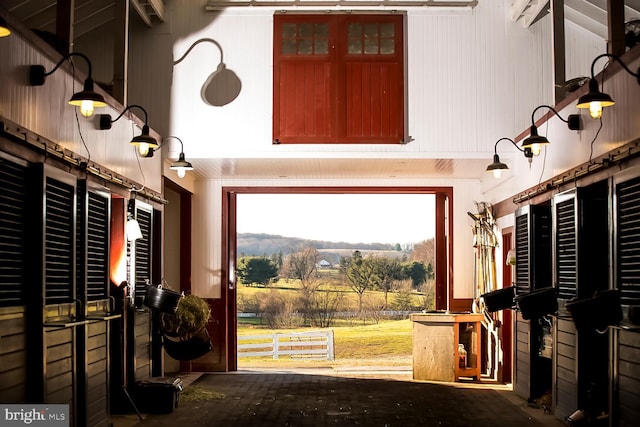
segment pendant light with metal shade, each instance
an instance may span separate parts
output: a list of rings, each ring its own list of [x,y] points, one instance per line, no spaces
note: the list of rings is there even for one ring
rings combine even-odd
[[[139,108],[144,114],[144,123],[141,134],[131,139],[130,143],[138,148],[139,154],[143,157],[151,157],[154,150],[160,147],[156,139],[149,135],[150,129],[148,125],[148,116],[146,110],[139,105],[134,104],[128,106],[113,120],[109,114],[100,114],[99,121],[100,129],[103,130],[110,129],[113,123],[120,119],[126,111],[132,108]]]
[[[186,171],[193,170],[194,168],[190,162],[186,161],[184,151],[184,147],[183,142],[180,138],[173,136],[168,136],[167,138],[173,138],[179,141],[181,145],[181,151],[178,160],[172,163],[170,167],[171,170],[175,170],[179,178],[184,178],[186,174]]]
[[[613,106],[615,102],[610,95],[599,91],[598,81],[595,78],[595,72],[594,67],[597,60],[604,57],[608,57],[616,61],[621,65],[623,69],[636,78],[639,85],[640,83],[640,67],[637,73],[632,72],[616,55],[606,53],[597,56],[592,62],[591,67],[591,78],[589,82],[589,92],[581,97],[579,99],[576,107],[579,108],[589,109],[590,116],[595,119],[602,117],[602,109],[606,107]]]
[[[497,149],[498,143],[504,140],[511,142],[517,149],[524,153],[525,157],[531,161],[533,154],[530,148],[523,149],[518,146],[514,140],[504,137],[497,140],[494,146],[494,151],[493,162],[487,166],[486,171],[491,172],[496,179],[499,179],[504,171],[509,169],[507,165],[501,162],[498,154]]]
[[[94,82],[92,78],[92,68],[91,63],[87,56],[81,53],[73,52],[64,56],[54,67],[51,71],[46,72],[44,66],[40,65],[31,65],[29,77],[31,86],[42,86],[48,76],[54,73],[64,61],[74,56],[82,57],[87,62],[88,66],[87,77],[84,82],[83,90],[74,94],[69,101],[69,104],[80,108],[81,114],[85,117],[89,117],[93,115],[95,107],[103,107],[107,105],[103,96],[94,91]]]
[[[570,130],[581,130],[583,127],[580,115],[574,114],[569,115],[567,119],[565,119],[552,107],[548,105],[540,105],[533,110],[531,117],[532,125],[530,129],[530,136],[523,141],[522,145],[522,149],[530,149],[535,156],[540,154],[542,146],[547,145],[551,142],[544,136],[539,136],[537,128],[535,124],[535,114],[537,110],[544,107],[549,109],[561,120],[567,124]]]

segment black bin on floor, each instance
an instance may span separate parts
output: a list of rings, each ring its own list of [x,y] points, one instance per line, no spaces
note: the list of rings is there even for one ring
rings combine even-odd
[[[144,380],[136,381],[133,392],[133,399],[140,412],[147,413],[171,413],[178,406],[180,394],[183,388],[183,382],[181,378],[175,377],[152,377]]]

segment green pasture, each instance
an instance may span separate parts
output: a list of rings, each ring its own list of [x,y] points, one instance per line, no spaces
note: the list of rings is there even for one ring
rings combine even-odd
[[[411,365],[412,345],[412,325],[409,319],[401,320],[383,320],[376,324],[370,324],[362,326],[339,326],[331,328],[334,332],[335,361],[282,359],[274,360],[268,358],[248,357],[239,357],[239,364],[246,367],[275,366],[332,366],[348,364],[353,365],[361,365],[372,364],[384,366]],[[268,329],[254,325],[244,323],[238,325],[238,336],[309,331],[316,329],[310,328],[284,329]]]

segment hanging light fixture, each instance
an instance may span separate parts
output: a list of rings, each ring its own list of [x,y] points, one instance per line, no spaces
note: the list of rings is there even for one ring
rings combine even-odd
[[[88,76],[85,80],[83,90],[74,94],[69,101],[69,104],[80,108],[80,112],[84,117],[88,117],[92,116],[96,107],[103,107],[107,105],[103,96],[94,91],[94,82],[92,78],[92,68],[90,60],[82,53],[73,52],[64,56],[54,67],[51,71],[46,72],[44,66],[40,65],[32,65],[30,68],[30,84],[33,86],[40,86],[44,84],[46,77],[54,73],[60,66],[63,62],[73,56],[77,56],[82,58],[88,63]]]
[[[523,141],[522,146],[523,150],[529,148],[535,156],[540,154],[542,146],[546,145],[550,143],[546,137],[538,134],[537,126],[535,124],[535,114],[537,110],[544,107],[550,109],[561,120],[567,124],[570,130],[582,130],[582,122],[580,115],[574,114],[569,115],[567,119],[565,119],[552,107],[548,105],[540,105],[533,110],[531,117],[532,125],[530,129],[530,136]]]
[[[4,37],[8,37],[11,33],[11,31],[8,25],[5,20],[1,17],[0,18],[0,38]]]
[[[171,170],[175,170],[179,178],[184,178],[186,174],[186,171],[194,169],[190,162],[186,161],[184,151],[184,146],[182,141],[180,138],[173,136],[168,136],[167,138],[175,138],[180,142],[181,146],[181,151],[179,157],[177,161],[172,163],[170,167]]]
[[[517,149],[524,153],[525,157],[531,162],[533,155],[533,151],[529,148],[519,148],[516,142],[509,138],[504,137],[497,140],[494,146],[494,151],[493,162],[487,166],[486,171],[491,172],[496,179],[500,178],[503,172],[509,169],[507,165],[501,162],[499,156],[497,152],[497,147],[498,143],[504,140],[511,142]]]
[[[134,104],[128,106],[113,120],[109,114],[101,114],[99,118],[99,125],[101,130],[110,129],[113,123],[120,119],[126,111],[132,108],[139,108],[144,114],[144,123],[141,134],[133,138],[130,143],[138,148],[139,154],[143,157],[152,157],[153,151],[159,147],[157,140],[150,135],[150,130],[148,124],[148,118],[146,110],[139,105]]]
[[[207,79],[201,89],[201,97],[204,102],[212,106],[223,106],[235,100],[241,91],[242,84],[236,73],[227,68],[223,60],[223,51],[221,46],[216,40],[209,38],[203,38],[194,42],[181,57],[173,62],[174,67],[182,62],[195,46],[206,41],[213,44],[220,50],[220,62],[215,70]]]
[[[591,67],[591,78],[589,82],[589,92],[581,97],[579,99],[576,107],[579,108],[589,109],[590,116],[595,119],[602,117],[602,108],[612,106],[616,103],[608,94],[599,91],[598,81],[595,78],[595,72],[594,67],[597,60],[604,57],[608,57],[616,61],[621,65],[623,69],[636,78],[639,85],[640,83],[640,67],[637,73],[633,73],[616,55],[606,53],[597,56],[592,62]]]

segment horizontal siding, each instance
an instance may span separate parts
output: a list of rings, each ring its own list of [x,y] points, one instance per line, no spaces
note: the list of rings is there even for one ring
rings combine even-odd
[[[529,340],[530,336],[530,325],[528,321],[517,320],[516,323],[515,364],[516,369],[514,384],[514,391],[520,396],[526,399],[530,398],[531,390],[530,391],[531,384],[531,357]]]
[[[12,308],[3,309],[0,319],[0,402],[7,403],[15,403],[24,402],[26,398],[26,327],[24,315],[24,310],[21,306]]]
[[[101,427],[105,427],[109,426],[109,386],[108,331],[108,321],[98,321],[89,323],[86,330],[86,350],[87,354],[86,375],[86,424],[90,426]]]
[[[150,376],[151,372],[151,354],[150,331],[150,312],[136,312],[135,319],[135,328],[134,332],[135,348],[135,371],[134,378],[137,380],[143,379]]]
[[[75,332],[74,328],[62,328],[58,329],[45,331],[45,359],[46,363],[45,372],[45,385],[46,395],[45,399],[47,403],[66,404],[73,406],[74,376],[74,350]]]
[[[640,333],[621,330],[618,333],[618,370],[619,374],[618,383],[618,401],[619,423],[620,427],[626,427],[637,426],[637,422],[640,417]]]

